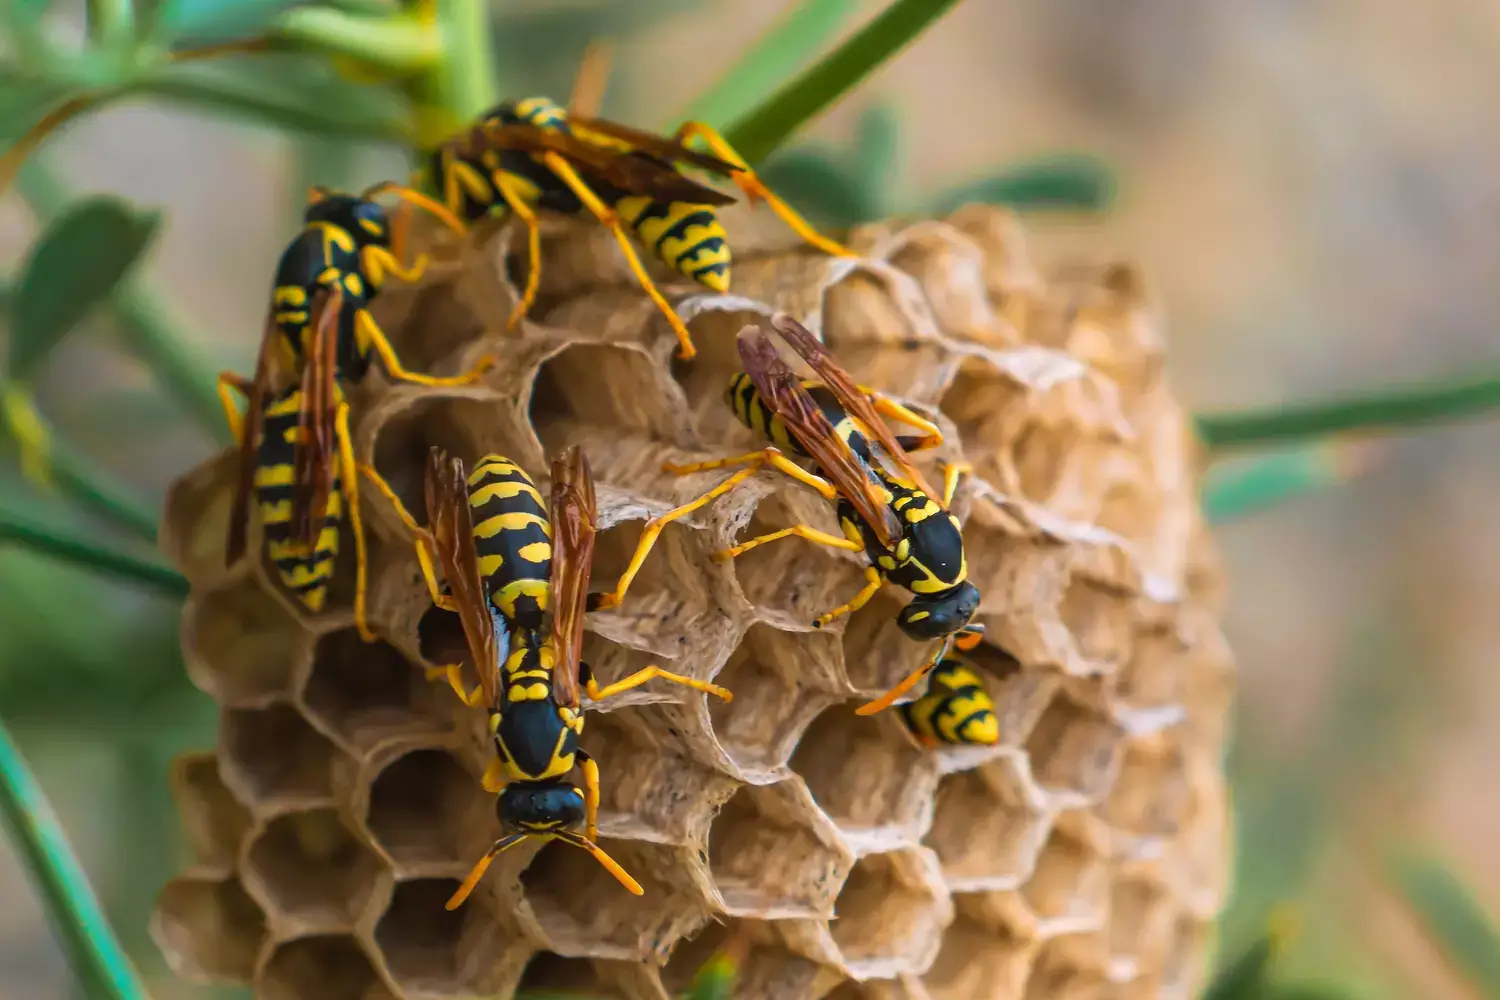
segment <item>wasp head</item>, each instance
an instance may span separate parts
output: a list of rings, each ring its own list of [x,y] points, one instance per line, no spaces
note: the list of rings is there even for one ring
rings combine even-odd
[[[360,246],[373,245],[388,247],[390,242],[390,219],[387,209],[375,201],[353,195],[331,192],[325,189],[314,189],[304,213],[304,224],[325,223],[347,231]]]
[[[564,781],[518,782],[506,785],[497,800],[496,812],[505,833],[545,834],[573,829],[583,821],[586,813],[584,795],[579,789]]]
[[[977,609],[980,598],[979,590],[969,580],[940,593],[918,595],[902,609],[898,616],[898,625],[908,637],[918,640],[938,639],[953,634],[967,625]]]

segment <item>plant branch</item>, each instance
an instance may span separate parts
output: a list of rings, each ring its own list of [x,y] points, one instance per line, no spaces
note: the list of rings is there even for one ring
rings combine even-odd
[[[1210,522],[1218,524],[1245,519],[1298,497],[1318,492],[1344,483],[1368,470],[1384,453],[1382,442],[1361,438],[1350,439],[1339,437],[1312,442],[1232,465],[1216,465],[1209,472],[1203,487],[1203,506]]]
[[[1290,441],[1350,431],[1393,430],[1432,422],[1467,417],[1500,407],[1500,372],[1490,372],[1478,378],[1398,386],[1365,394],[1351,394],[1314,402],[1255,410],[1202,414],[1195,419],[1201,439],[1211,448],[1222,449]]]
[[[143,584],[166,596],[177,598],[186,597],[189,588],[186,580],[174,570],[162,564],[98,545],[91,541],[71,535],[58,529],[24,517],[0,507],[0,543],[15,544],[45,555],[100,573]]]
[[[0,812],[17,850],[37,888],[52,921],[90,997],[113,1000],[148,1000],[148,996],[125,952],[112,931],[55,814],[6,727],[0,721]]]

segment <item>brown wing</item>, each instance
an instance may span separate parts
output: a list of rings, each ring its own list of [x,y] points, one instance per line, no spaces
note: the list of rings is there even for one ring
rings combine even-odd
[[[553,538],[551,573],[552,630],[556,657],[553,678],[553,689],[559,704],[575,708],[579,703],[578,676],[588,589],[596,531],[596,504],[594,487],[587,460],[575,445],[553,462],[550,506]]]
[[[644,195],[660,201],[673,201],[720,206],[735,203],[734,197],[693,181],[679,173],[670,163],[614,146],[589,142],[585,139],[559,131],[522,124],[479,123],[453,142],[460,155],[472,157],[484,149],[516,149],[532,153],[553,152],[563,157],[585,174],[631,193]]]
[[[584,133],[592,131],[627,144],[643,153],[672,162],[681,162],[706,171],[727,177],[743,172],[743,168],[720,158],[693,150],[674,140],[661,135],[604,119],[570,114],[568,123]]]
[[[301,381],[302,396],[299,417],[299,438],[295,452],[292,512],[293,538],[310,547],[314,545],[324,522],[336,467],[335,458],[337,445],[335,428],[337,324],[342,305],[342,289],[336,285],[316,293],[310,309],[310,319],[313,335],[306,351],[306,360]]]
[[[254,376],[249,390],[238,455],[237,479],[233,495],[226,542],[226,566],[236,562],[245,551],[259,440],[262,432],[266,399],[272,374],[270,353],[272,344],[278,333],[273,314],[268,313],[257,358]]]
[[[429,531],[438,564],[448,583],[451,596],[457,609],[474,668],[478,676],[487,706],[494,707],[498,704],[498,640],[476,553],[465,465],[459,458],[450,459],[436,446],[430,450],[425,486]]]
[[[904,476],[935,501],[941,502],[941,494],[933,490],[913,464],[867,396],[862,392],[849,374],[838,364],[820,341],[789,315],[779,313],[771,322],[777,332],[809,366],[833,394],[844,409],[867,427],[879,449],[895,463],[896,468],[891,470]]]
[[[747,326],[739,333],[738,346],[743,366],[766,405],[784,420],[788,428],[818,465],[822,472],[874,530],[883,545],[893,548],[900,536],[900,526],[863,460],[850,449],[804,387],[801,378],[783,361],[768,337],[755,326]]]

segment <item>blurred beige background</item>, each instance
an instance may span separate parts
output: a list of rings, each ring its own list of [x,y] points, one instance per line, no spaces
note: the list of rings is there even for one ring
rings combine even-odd
[[[1117,209],[1101,222],[1034,222],[1038,258],[1127,255],[1144,263],[1167,306],[1177,391],[1200,410],[1259,405],[1388,381],[1467,373],[1499,364],[1500,104],[1496,102],[1500,7],[1480,0],[1272,2],[1188,0],[969,0],[810,130],[810,136],[844,146],[861,110],[882,99],[900,110],[905,194],[970,180],[1035,154],[1074,148],[1108,157],[1122,178]],[[1400,439],[1365,479],[1218,532],[1234,583],[1229,630],[1241,663],[1246,764],[1273,775],[1310,767],[1322,747],[1350,747],[1356,759],[1319,795],[1336,798],[1341,830],[1316,850],[1311,875],[1336,937],[1328,947],[1400,996],[1460,995],[1342,843],[1410,830],[1446,852],[1493,911],[1500,913],[1500,813],[1491,770],[1500,758],[1500,521],[1500,425],[1479,423]],[[294,190],[282,142],[269,133],[157,108],[125,107],[87,121],[50,147],[55,160],[81,189],[114,191],[169,213],[151,270],[215,362],[246,369],[262,322],[265,293]],[[655,126],[670,118],[789,3],[710,0],[618,45],[615,64],[632,122]],[[1,851],[0,910],[0,994],[9,1000],[68,996],[67,975],[13,856]],[[109,880],[109,810],[110,741],[69,741],[41,764],[90,869]],[[47,408],[63,426],[82,429],[102,412],[78,386],[149,391],[147,377],[79,336],[54,366]],[[190,427],[100,459],[147,495],[208,452],[211,444]],[[0,208],[0,253],[13,266],[30,234],[29,220],[13,200]],[[1396,678],[1370,695],[1349,679],[1368,669]],[[370,180],[400,163],[370,158]],[[200,994],[164,984],[161,997]]]

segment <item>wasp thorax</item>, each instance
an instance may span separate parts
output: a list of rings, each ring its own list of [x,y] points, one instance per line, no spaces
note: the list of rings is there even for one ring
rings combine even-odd
[[[581,823],[585,817],[585,800],[581,791],[566,781],[540,783],[532,782],[510,784],[505,787],[497,800],[496,813],[503,829],[508,832],[519,832],[569,829]]]
[[[941,638],[952,634],[967,625],[977,610],[981,595],[973,583],[966,581],[940,594],[918,595],[902,609],[898,616],[898,624],[905,634],[914,639],[925,640]]]

